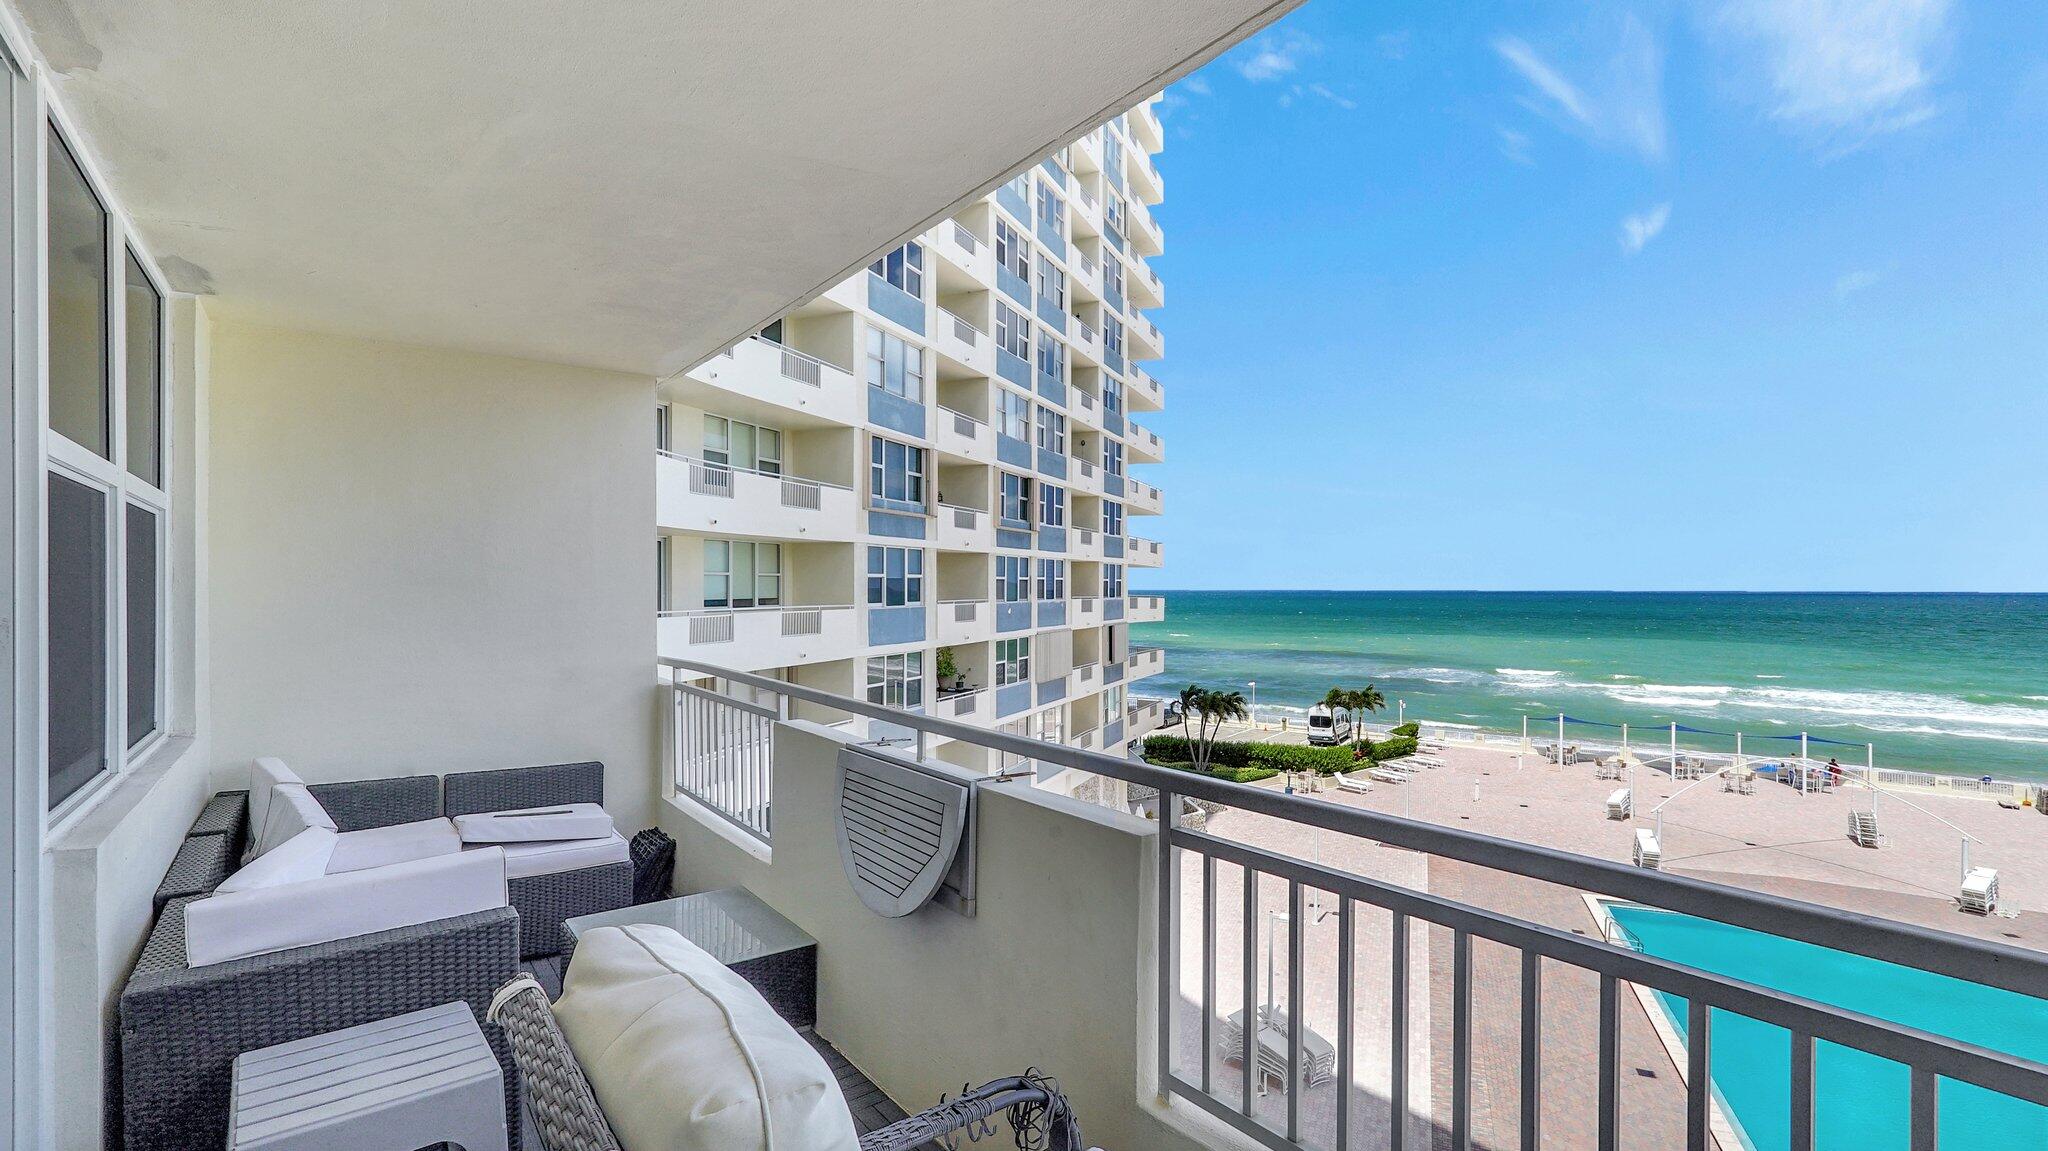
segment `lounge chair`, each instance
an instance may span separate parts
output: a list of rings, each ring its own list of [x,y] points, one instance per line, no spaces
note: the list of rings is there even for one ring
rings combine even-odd
[[[1340,790],[1362,793],[1372,791],[1372,785],[1370,780],[1358,777],[1366,773],[1341,773],[1336,776],[1337,785]]]
[[[1634,861],[1638,867],[1650,870],[1661,870],[1661,845],[1654,831],[1647,828],[1638,828],[1635,834]]]
[[[1999,881],[1997,869],[1977,867],[1971,869],[1962,882],[1960,896],[1960,908],[1965,911],[1986,916],[1996,910],[1999,900]]]
[[[1410,777],[1405,773],[1382,766],[1369,769],[1366,773],[1373,780],[1380,782],[1394,784],[1407,783]]]
[[[1607,797],[1606,804],[1607,818],[1611,820],[1626,820],[1632,817],[1632,795],[1628,788],[1622,788],[1614,791]]]

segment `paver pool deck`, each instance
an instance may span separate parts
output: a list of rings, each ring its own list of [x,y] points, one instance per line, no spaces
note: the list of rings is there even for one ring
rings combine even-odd
[[[1869,808],[1873,794],[1857,785],[1810,795],[1759,776],[1754,794],[1727,793],[1711,778],[1666,806],[1662,826],[1664,871],[2048,951],[2048,818],[2034,808],[2006,809],[1986,800],[1933,795],[1877,796],[1883,847],[1861,848],[1848,839],[1849,811]],[[1489,748],[1452,746],[1409,784],[1379,784],[1363,795],[1324,785],[1313,798],[1623,862],[1631,860],[1635,829],[1652,826],[1651,809],[1687,784],[1640,768],[1633,779],[1635,819],[1605,819],[1605,797],[1623,783],[1596,778],[1592,764],[1559,766]],[[1209,821],[1213,833],[1597,938],[1600,929],[1575,890],[1227,809]],[[1547,964],[1544,985],[1543,1147],[1591,1149],[1596,1145],[1597,976]],[[1518,1147],[1520,954],[1482,941],[1474,943],[1473,1146],[1502,1149]],[[1409,1147],[1449,1146],[1450,949],[1448,932],[1418,932],[1412,942],[1417,999],[1411,1006]],[[1356,911],[1357,1041],[1352,1146],[1386,1147],[1390,1091],[1387,916],[1373,907]],[[1634,996],[1623,995],[1622,1146],[1660,1150],[1684,1145],[1682,1078]],[[1178,1047],[1183,1075],[1199,1075],[1200,866],[1191,859],[1183,864],[1182,1027]],[[1305,947],[1305,1022],[1335,1041],[1335,915],[1311,913]],[[1218,865],[1218,1015],[1242,1009],[1241,874]],[[1941,819],[1974,835],[1970,863],[2000,869],[2005,916],[1980,917],[1956,911],[1961,836]],[[1263,1002],[1269,911],[1285,910],[1286,884],[1268,877],[1259,885],[1254,994]],[[1334,1085],[1302,1093],[1302,1129],[1309,1145],[1332,1145]],[[1209,1074],[1235,1104],[1242,1069],[1220,1052],[1221,1022],[1214,1025]],[[1285,1096],[1277,1081],[1255,1103],[1255,1113],[1276,1126],[1285,1118]],[[1285,1001],[1285,928],[1281,927],[1275,999]]]

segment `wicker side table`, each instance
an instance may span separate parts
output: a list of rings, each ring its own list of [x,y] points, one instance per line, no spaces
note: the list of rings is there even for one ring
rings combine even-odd
[[[567,940],[565,964],[572,962],[574,949],[580,934],[599,927],[650,924],[670,927],[750,983],[786,1022],[799,1029],[816,1024],[816,941],[745,889],[733,887],[568,919],[564,924]]]

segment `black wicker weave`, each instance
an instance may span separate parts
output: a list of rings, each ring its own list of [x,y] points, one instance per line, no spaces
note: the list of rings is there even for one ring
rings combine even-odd
[[[238,858],[245,847],[248,828],[248,791],[226,791],[213,796],[205,805],[187,834],[196,835],[226,834],[232,841],[234,855]]]
[[[521,916],[521,959],[554,956],[564,950],[567,937],[562,925],[565,919],[624,907],[632,904],[633,870],[630,863],[622,862],[557,873],[509,880],[507,886],[510,900]]]
[[[570,803],[603,803],[604,768],[601,762],[581,762],[500,770],[451,773],[444,777],[444,815],[453,816]]]
[[[430,775],[413,776],[308,785],[308,790],[335,823],[339,832],[371,829],[437,818],[442,815],[440,778]]]
[[[507,907],[359,937],[200,967],[185,967],[182,936],[183,902],[166,910],[119,1002],[121,1128],[126,1151],[224,1146],[232,1061],[240,1053],[458,1000],[467,1002],[482,1018],[494,990],[517,973],[518,916]],[[508,1065],[508,1121],[516,1143],[518,1127],[516,1072]]]
[[[181,845],[153,897],[154,908],[160,913],[167,903],[174,898],[211,893],[236,867],[235,844],[228,834],[189,835]]]

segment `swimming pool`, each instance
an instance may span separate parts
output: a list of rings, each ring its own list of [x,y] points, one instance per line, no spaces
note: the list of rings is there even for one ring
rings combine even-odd
[[[1627,905],[1609,905],[1608,913],[1640,941],[1645,953],[2017,1055],[2048,1062],[2048,1001],[1686,915]],[[1903,1065],[1822,1041],[1815,1057],[1815,1142],[1819,1151],[1905,1151],[1908,1145],[1908,1071]],[[1784,1029],[1714,1009],[1712,1016],[1711,1072],[1724,1103],[1756,1151],[1780,1151],[1789,1145],[1789,1036]],[[1940,1144],[1944,1151],[1980,1151],[2048,1147],[2048,1109],[1965,1084],[1943,1080],[1940,1091]],[[1659,992],[1657,996],[1682,1037],[1688,1010],[1684,998]]]

